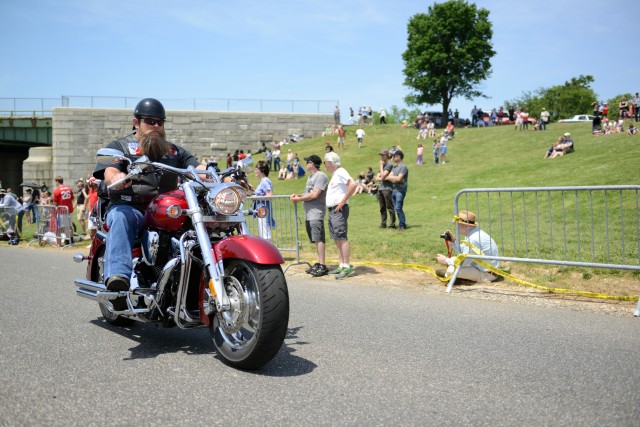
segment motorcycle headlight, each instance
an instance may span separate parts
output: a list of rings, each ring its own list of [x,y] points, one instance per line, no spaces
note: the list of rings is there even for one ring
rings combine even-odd
[[[217,213],[225,215],[231,215],[237,212],[246,198],[246,193],[243,188],[235,184],[227,184],[227,185],[209,190],[207,197],[207,202]]]

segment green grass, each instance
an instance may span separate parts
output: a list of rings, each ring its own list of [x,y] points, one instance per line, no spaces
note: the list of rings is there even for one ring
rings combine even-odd
[[[446,229],[452,229],[453,200],[457,192],[465,188],[508,187],[535,187],[640,184],[640,135],[632,136],[622,134],[594,137],[588,124],[551,124],[547,132],[516,132],[512,126],[462,129],[457,130],[455,139],[448,143],[447,164],[435,166],[432,161],[430,140],[420,140],[425,146],[425,165],[415,165],[416,140],[417,130],[402,129],[395,125],[365,127],[366,134],[363,149],[357,146],[354,126],[348,127],[346,148],[338,151],[343,165],[354,178],[369,165],[377,171],[380,150],[398,144],[405,153],[405,162],[409,168],[409,188],[404,207],[409,229],[403,233],[378,228],[380,218],[377,199],[365,194],[352,197],[349,230],[353,262],[378,261],[436,266],[435,254],[446,250],[443,240],[438,237]],[[284,146],[284,153],[290,148],[301,158],[312,154],[323,156],[326,140],[335,145],[336,137],[315,138]],[[577,152],[552,160],[542,159],[546,150],[563,132],[571,132]],[[303,192],[306,179],[279,181],[274,171],[271,175],[275,194],[285,195]],[[550,249],[547,244],[548,232],[542,232],[541,243],[529,237],[528,245],[529,255],[550,257]],[[507,252],[513,238],[500,232],[497,223],[481,223],[482,228],[491,227],[491,233]],[[625,225],[625,232],[635,244],[625,244],[626,257],[637,256],[637,236],[633,235],[635,224],[633,218],[630,225]],[[558,272],[568,277],[574,269],[561,268],[555,272],[530,272],[531,276],[547,282],[556,281]],[[563,227],[556,225],[562,218],[558,200],[554,198],[553,237],[562,240]],[[302,244],[303,259],[314,259],[314,250],[301,226],[299,230]],[[616,270],[594,269],[580,274],[583,280],[600,275],[616,275]],[[580,233],[583,250],[591,250],[590,229],[582,228]],[[620,230],[618,224],[609,230],[610,246],[617,245]],[[567,229],[567,241],[575,246],[576,229],[569,223]],[[575,217],[575,204],[568,196],[564,210]],[[597,198],[593,203],[596,217],[601,218],[603,202]],[[335,245],[327,244],[327,259],[337,259]],[[33,226],[26,226],[23,234],[28,240],[36,232]],[[599,240],[595,243],[597,253],[606,251],[606,242]],[[580,217],[590,216],[589,209],[580,204]],[[625,208],[635,212],[635,202],[625,201]],[[562,242],[555,241],[554,254],[562,248]],[[536,202],[527,194],[528,210]],[[595,234],[604,235],[599,221]],[[631,273],[630,277],[640,281],[640,273]],[[515,267],[528,275],[529,267]],[[524,248],[520,235],[516,246]],[[250,174],[251,183],[257,184],[256,177]],[[620,251],[614,248],[613,255],[619,257]],[[536,228],[535,224],[528,223],[527,229]],[[264,158],[256,154],[255,161]],[[540,211],[546,209],[541,202]],[[300,208],[300,221],[304,214]]]
[[[416,141],[417,130],[400,128],[396,125],[366,126],[363,148],[359,149],[355,137],[355,126],[348,127],[346,148],[338,151],[343,165],[354,178],[369,165],[377,171],[380,150],[398,144],[405,153],[405,162],[409,168],[409,187],[404,207],[409,228],[405,234],[378,228],[380,220],[377,199],[364,194],[353,197],[350,203],[349,237],[352,245],[352,262],[369,261],[405,262],[433,265],[436,253],[445,251],[444,241],[438,237],[444,229],[454,229],[451,223],[454,197],[459,190],[466,188],[509,187],[536,187],[640,184],[640,169],[637,164],[640,153],[640,136],[629,136],[625,133],[605,136],[591,136],[591,124],[551,124],[546,132],[532,131],[515,131],[513,126],[457,129],[455,140],[449,141],[446,165],[432,164],[431,140]],[[311,154],[323,155],[326,140],[335,145],[336,136],[325,138],[315,138],[284,146],[284,152],[291,148],[301,159]],[[565,132],[571,132],[577,150],[573,153],[553,160],[542,159],[548,147]],[[279,181],[273,172],[274,194],[299,193],[303,191],[306,179]],[[425,165],[415,165],[417,142],[425,144]],[[336,257],[334,245],[327,245],[328,257]],[[311,247],[303,236],[304,250],[311,251]],[[534,250],[537,243],[529,241],[530,250]],[[253,156],[257,160],[263,156]],[[304,229],[299,230],[304,237]]]

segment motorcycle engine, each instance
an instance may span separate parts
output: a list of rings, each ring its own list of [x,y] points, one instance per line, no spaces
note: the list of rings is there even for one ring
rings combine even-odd
[[[154,231],[145,230],[143,234],[141,245],[142,247],[143,260],[147,265],[151,266],[155,265],[156,260],[158,255],[160,244],[160,237],[158,232]]]

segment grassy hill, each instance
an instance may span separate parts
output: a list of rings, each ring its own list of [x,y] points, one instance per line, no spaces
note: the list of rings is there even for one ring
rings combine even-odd
[[[337,150],[343,165],[354,178],[369,165],[377,170],[380,150],[395,145],[401,147],[405,154],[405,162],[409,168],[409,188],[405,202],[408,230],[403,233],[379,228],[379,211],[377,199],[366,194],[355,196],[351,199],[350,236],[353,262],[370,261],[404,262],[434,265],[435,253],[445,251],[443,241],[438,237],[443,230],[452,228],[453,200],[457,192],[464,188],[497,187],[524,187],[584,185],[640,184],[640,135],[629,136],[625,133],[603,136],[592,136],[590,123],[550,124],[547,131],[515,131],[513,126],[457,129],[455,139],[448,143],[447,161],[445,165],[433,165],[430,139],[416,141],[417,129],[401,129],[396,125],[376,125],[364,127],[366,134],[362,148],[358,148],[354,126],[347,127],[347,140],[344,150]],[[323,156],[327,140],[335,146],[336,136],[306,140],[284,146],[283,154],[290,148],[301,158],[312,154]],[[575,142],[576,152],[553,160],[542,158],[550,145],[565,132],[570,132]],[[275,194],[301,193],[304,189],[306,177],[296,180],[277,180],[275,172],[271,175]],[[425,144],[425,165],[415,165],[417,142]],[[311,253],[311,248],[301,227],[303,250]],[[334,244],[327,246],[328,258],[337,259]],[[264,158],[258,155],[255,160]]]

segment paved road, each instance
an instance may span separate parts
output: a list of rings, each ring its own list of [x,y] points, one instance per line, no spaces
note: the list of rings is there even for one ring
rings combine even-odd
[[[226,367],[216,358],[206,330],[157,329],[140,323],[124,330],[104,323],[94,302],[74,296],[73,278],[83,276],[85,266],[73,263],[70,251],[10,247],[0,244],[0,426],[113,425],[453,425],[522,425],[640,426],[640,319],[466,298],[458,294],[446,295],[415,289],[389,289],[357,281],[311,280],[298,274],[288,275],[292,308],[288,337],[279,355],[261,371],[249,374]]]

